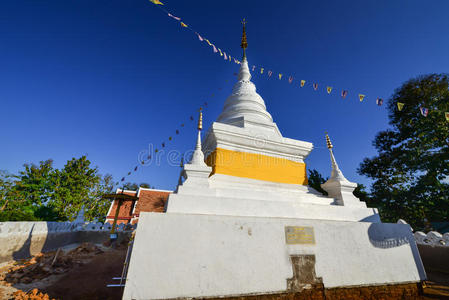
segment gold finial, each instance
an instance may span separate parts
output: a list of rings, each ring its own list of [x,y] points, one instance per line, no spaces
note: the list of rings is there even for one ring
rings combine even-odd
[[[332,149],[333,147],[333,146],[329,137],[327,131],[325,133],[326,137],[326,141],[328,149]]]
[[[198,130],[202,130],[202,109],[200,106],[199,113],[198,126]]]
[[[241,43],[241,47],[243,50],[245,55],[245,49],[246,49],[248,45],[247,41],[245,25],[246,25],[246,21],[244,18],[241,23],[242,23],[243,27],[243,30]]]

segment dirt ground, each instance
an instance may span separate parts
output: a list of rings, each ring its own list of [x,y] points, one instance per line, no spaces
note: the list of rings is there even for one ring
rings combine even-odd
[[[11,262],[0,266],[0,299],[29,300],[71,299],[96,300],[110,299],[111,300],[120,299],[123,291],[121,287],[107,288],[106,284],[119,283],[111,278],[120,276],[123,268],[127,247],[126,243],[113,248],[86,243],[79,245],[75,245],[62,250],[56,256],[56,251],[37,255],[30,259],[17,262]],[[429,281],[425,282],[423,300],[444,299],[449,299],[449,274],[434,272],[428,273]]]
[[[73,249],[65,249],[59,253],[54,262],[55,252],[37,255],[31,259],[18,262],[11,262],[0,267],[0,299],[30,300],[57,299],[83,299],[87,300],[102,299],[121,299],[122,291],[121,287],[107,288],[107,284],[120,283],[111,279],[115,277],[120,277],[122,272],[128,244],[123,244],[113,248],[85,243]]]

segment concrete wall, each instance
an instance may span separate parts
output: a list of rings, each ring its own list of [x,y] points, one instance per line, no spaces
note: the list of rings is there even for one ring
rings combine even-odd
[[[410,226],[406,224],[394,224],[277,218],[217,216],[211,215],[141,213],[129,268],[123,299],[162,299],[182,297],[206,297],[284,292],[288,289],[288,280],[295,278],[292,257],[297,256],[312,255],[316,257],[315,271],[316,277],[321,278],[325,288],[352,286],[393,284],[417,282],[426,278]],[[313,227],[315,243],[288,243],[286,237],[286,226]]]
[[[0,263],[8,261],[26,258],[41,252],[47,252],[71,244],[84,242],[101,243],[109,239],[110,224],[93,223],[81,224],[66,222],[0,222]],[[124,231],[124,227],[120,226],[118,234],[119,241],[129,234],[129,231]]]

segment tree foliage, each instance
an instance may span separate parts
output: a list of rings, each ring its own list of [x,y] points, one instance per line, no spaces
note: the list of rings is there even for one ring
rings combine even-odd
[[[41,161],[39,165],[25,164],[23,169],[17,176],[4,172],[0,172],[0,221],[29,221],[34,220],[57,221],[73,220],[83,206],[85,211],[84,215],[87,220],[102,219],[106,214],[110,204],[110,199],[103,199],[102,194],[113,192],[113,181],[111,175],[100,176],[96,167],[91,167],[91,162],[84,156],[69,160],[62,169],[54,169],[52,160]]]
[[[321,184],[325,183],[327,179],[323,178],[321,174],[315,169],[308,170],[309,172],[308,181],[308,185],[317,191],[323,194],[324,195],[328,195],[328,193],[324,190],[321,188]]]
[[[395,222],[400,218],[404,219],[416,229],[425,228],[424,220],[437,221],[449,221],[449,123],[445,119],[444,113],[449,111],[448,74],[432,74],[413,79],[403,84],[388,101],[389,121],[391,128],[378,133],[373,143],[379,154],[372,158],[365,158],[357,172],[374,180],[371,189],[371,195],[379,208],[382,218],[388,221]],[[430,109],[427,117],[422,116],[419,107]],[[405,104],[400,112],[397,107],[397,102]]]

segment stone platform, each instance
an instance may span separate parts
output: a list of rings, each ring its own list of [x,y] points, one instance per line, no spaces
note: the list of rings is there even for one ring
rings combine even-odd
[[[364,286],[391,286],[397,284],[410,284],[414,286],[426,277],[410,227],[406,224],[373,223],[284,218],[222,216],[212,215],[143,213],[140,218],[125,288],[123,299],[153,299],[231,297],[248,297],[256,295],[270,298],[274,294],[284,295],[288,300],[295,293],[321,287],[322,292],[331,293],[334,287],[357,288]]]

